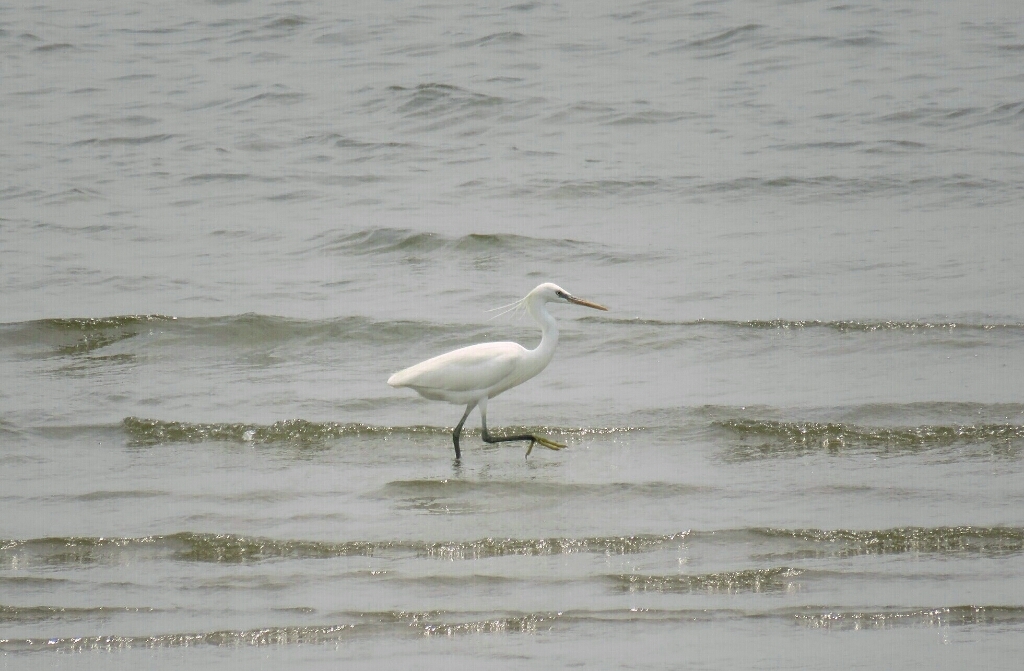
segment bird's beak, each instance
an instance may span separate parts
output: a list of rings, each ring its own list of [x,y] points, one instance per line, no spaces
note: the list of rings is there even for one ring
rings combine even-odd
[[[599,310],[606,311],[609,309],[598,304],[582,299],[569,295],[568,297],[568,301],[575,304]]]

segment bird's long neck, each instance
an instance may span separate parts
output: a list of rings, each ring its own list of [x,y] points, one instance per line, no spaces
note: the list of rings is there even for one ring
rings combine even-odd
[[[542,368],[548,364],[553,356],[559,337],[559,331],[555,320],[546,309],[543,303],[529,303],[528,308],[531,315],[538,323],[543,331],[540,343],[533,350],[529,350],[529,358]]]

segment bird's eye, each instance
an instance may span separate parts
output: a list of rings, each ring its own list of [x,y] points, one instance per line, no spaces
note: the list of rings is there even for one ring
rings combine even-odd
[[[569,296],[563,291],[556,291],[556,295],[557,295],[561,298],[565,299]]]

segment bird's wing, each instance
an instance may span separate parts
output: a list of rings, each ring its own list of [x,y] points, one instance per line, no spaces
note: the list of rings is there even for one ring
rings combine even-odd
[[[396,387],[400,386],[456,392],[462,392],[487,389],[504,379],[514,371],[517,363],[526,351],[520,344],[509,342],[499,342],[474,345],[443,354],[396,373],[388,380],[388,384]]]

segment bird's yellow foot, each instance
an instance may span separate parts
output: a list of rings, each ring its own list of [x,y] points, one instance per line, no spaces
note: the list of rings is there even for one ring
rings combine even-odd
[[[565,448],[565,444],[558,443],[542,436],[532,436],[531,442],[526,453],[527,458],[532,451],[532,450],[535,443],[552,450],[559,450]]]
[[[541,436],[534,437],[537,442],[548,449],[557,450],[561,449],[566,447],[566,445],[554,441],[548,438]]]

